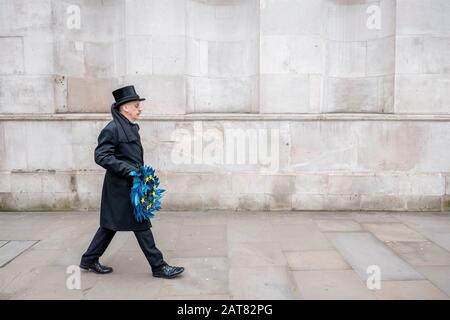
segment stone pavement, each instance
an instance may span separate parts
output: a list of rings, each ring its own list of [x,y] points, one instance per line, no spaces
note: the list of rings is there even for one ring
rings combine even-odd
[[[450,215],[441,213],[323,212],[220,212],[160,212],[153,222],[153,231],[157,244],[170,264],[185,266],[186,270],[182,277],[170,280],[154,278],[132,232],[118,232],[100,262],[115,267],[112,274],[102,275],[81,271],[81,289],[69,290],[66,285],[68,277],[74,277],[66,271],[70,265],[76,265],[97,229],[99,220],[98,212],[0,212],[0,299],[448,299],[450,295]],[[367,267],[377,265],[381,273],[381,290],[369,290],[366,285]]]

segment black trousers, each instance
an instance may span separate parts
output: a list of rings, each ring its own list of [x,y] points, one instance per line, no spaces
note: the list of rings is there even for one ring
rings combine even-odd
[[[113,238],[116,232],[102,227],[99,227],[86,252],[82,255],[81,264],[88,265],[98,261],[105,251]],[[152,269],[153,270],[165,264],[162,253],[155,245],[154,238],[151,229],[139,231],[133,231],[136,237],[140,247],[148,261]]]

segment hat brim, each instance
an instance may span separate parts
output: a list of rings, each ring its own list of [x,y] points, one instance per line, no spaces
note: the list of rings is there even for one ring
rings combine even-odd
[[[130,97],[128,98],[127,98],[120,100],[116,102],[115,101],[115,106],[116,108],[119,107],[119,106],[129,102],[136,101],[143,101],[147,100],[145,98],[135,97]]]

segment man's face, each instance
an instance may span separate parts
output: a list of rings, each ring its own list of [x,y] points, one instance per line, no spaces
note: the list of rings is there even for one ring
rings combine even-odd
[[[132,121],[137,121],[142,111],[142,107],[140,105],[140,101],[134,101],[126,103],[122,106],[121,111],[125,116]]]

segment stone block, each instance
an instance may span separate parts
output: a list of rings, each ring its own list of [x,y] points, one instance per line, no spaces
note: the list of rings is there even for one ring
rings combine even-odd
[[[102,172],[96,173],[92,172],[86,173],[81,172],[77,172],[75,176],[75,182],[76,180],[75,188],[76,192],[84,194],[91,193],[100,193],[103,187],[104,173]]]
[[[367,75],[373,76],[380,75],[395,74],[395,63],[396,41],[395,37],[390,37],[386,38],[372,40],[367,42],[367,52],[366,69]]]
[[[450,37],[423,37],[424,60],[423,73],[430,74],[450,74]]]
[[[362,77],[366,75],[367,42],[344,42],[328,41],[326,44],[326,51],[325,55],[326,59],[326,71],[329,76],[334,77]]]
[[[264,35],[307,34],[320,35],[322,30],[322,17],[325,5],[324,1],[298,1],[292,0],[286,1],[266,0],[261,3],[260,15],[261,33]]]
[[[265,193],[280,194],[291,194],[295,193],[295,189],[296,177],[292,175],[273,175],[269,176],[266,176],[264,182],[265,186],[264,191]]]
[[[274,194],[266,194],[267,199],[268,203],[268,210],[273,211],[281,211],[292,210],[292,194],[283,194],[278,193]]]
[[[30,2],[25,0],[12,1],[6,0],[0,1],[0,6],[2,9],[0,12],[0,33],[3,35],[22,35],[34,33],[35,34],[50,33],[52,26],[52,0],[39,0]]]
[[[396,37],[396,55],[395,66],[397,74],[418,74],[422,73],[423,69],[423,53],[424,47],[423,43],[424,41],[423,37],[417,36],[405,36],[401,37]]]
[[[434,211],[441,211],[441,207],[442,197],[440,196],[407,196],[406,199],[406,206],[408,211],[427,211],[425,212]]]
[[[269,201],[267,196],[263,194],[253,194],[249,193],[247,194],[240,194],[238,197],[239,201],[238,206],[238,210],[251,211],[265,211],[269,209]]]
[[[46,193],[59,193],[63,192],[66,193],[75,192],[76,188],[77,182],[76,183],[77,178],[75,174],[67,173],[59,173],[45,173],[41,174],[42,178],[41,177],[42,183],[42,191]]]
[[[198,77],[194,79],[193,85],[191,87],[195,94],[194,99],[190,102],[194,104],[188,107],[195,112],[249,112],[254,109],[257,104],[259,91],[258,88],[258,82],[256,77],[232,78],[219,79]],[[190,96],[190,92],[186,93]]]
[[[164,210],[184,211],[189,210],[203,210],[203,204],[201,195],[197,194],[179,193],[175,190],[174,191],[170,191],[164,194],[163,206],[162,206]]]
[[[51,76],[0,76],[0,113],[54,113],[54,78]]]
[[[449,146],[450,142],[446,137],[448,134],[448,124],[439,122],[436,122],[432,125],[428,125],[426,130],[429,132],[429,138],[421,140],[424,150],[428,156],[424,157],[420,157],[417,164],[417,170],[421,170],[424,172],[432,172],[436,173],[443,172],[447,172],[449,167],[449,163],[445,152]]]
[[[153,62],[151,70],[153,74],[184,74],[185,66],[185,37],[179,36],[152,36],[152,52],[151,54]]]
[[[234,77],[246,77],[258,74],[259,64],[258,66],[259,46],[259,41],[255,40],[248,40],[250,41],[228,42],[210,42],[208,45],[208,76],[211,77],[225,78]]]
[[[315,194],[317,195],[322,194],[328,194],[328,175],[322,174],[297,174],[295,184],[295,194]]]
[[[363,122],[358,130],[357,143],[357,167],[363,170],[377,171],[394,170],[410,170],[416,167],[421,160],[423,147],[428,144],[427,129],[423,123],[395,122],[386,123],[380,122]]]
[[[406,210],[406,206],[405,201],[401,196],[381,195],[361,195],[361,209],[366,210]]]
[[[34,122],[30,121],[23,124],[25,127],[25,138],[27,142],[27,155],[26,159],[27,163],[25,167],[27,171],[38,170],[71,170],[73,167],[73,152],[70,131],[70,122],[44,121],[38,121]],[[11,154],[15,154],[13,151]]]
[[[114,85],[112,79],[86,78],[74,78],[68,78],[67,89],[67,96],[68,106],[67,110],[70,112],[105,112],[109,113],[110,111],[111,104],[113,100],[111,93],[113,90]]]
[[[84,42],[66,39],[63,37],[55,37],[55,73],[64,75],[67,77],[80,77],[84,76],[85,72],[84,49]]]
[[[152,74],[153,59],[152,40],[152,36],[128,36],[126,46],[126,57],[127,75],[145,75]]]
[[[418,0],[397,0],[397,34],[402,35],[413,35],[428,34],[436,35],[440,34],[444,31],[446,10],[445,9],[446,0],[433,0],[426,2]]]
[[[325,196],[320,194],[315,194],[317,195],[311,194],[306,195],[304,194],[294,194],[292,197],[292,209],[295,210],[303,210],[301,211],[310,210],[324,210],[325,206]]]
[[[201,194],[202,204],[204,210],[232,210],[234,211],[238,209],[239,200],[237,194],[211,194],[205,193]]]
[[[315,99],[313,95],[319,93],[311,87],[310,77],[306,75],[274,74],[266,74],[261,76],[260,81],[260,112],[265,113],[313,113],[319,111],[311,104],[311,100]]]
[[[290,128],[290,156],[289,169],[298,172],[307,172],[325,170],[347,170],[355,167],[355,162],[357,151],[355,141],[354,127],[346,122],[335,121],[337,122],[299,122],[291,123]]]
[[[325,89],[324,105],[322,109],[325,112],[370,112],[374,113],[383,112],[393,112],[394,96],[394,76],[380,76],[378,77],[348,78],[326,78],[324,85]]]
[[[85,76],[95,78],[108,78],[113,77],[115,72],[114,57],[114,47],[112,42],[99,43],[93,42],[86,42],[84,45],[84,52]],[[145,55],[145,52],[141,52],[141,54]]]
[[[0,193],[7,193],[11,192],[11,177],[10,173],[3,173],[1,174],[0,175]]]
[[[165,182],[168,190],[175,190],[179,193],[194,194],[203,194],[201,193],[215,194],[230,193],[235,192],[232,184],[231,176],[223,174],[201,173],[168,173]]]
[[[127,35],[159,35],[170,36],[177,35],[177,36],[185,34],[186,13],[185,8],[185,3],[177,0],[172,0],[164,1],[132,0],[126,2],[125,7]]]
[[[266,177],[262,175],[252,174],[234,174],[232,177],[232,192],[237,194],[248,193],[259,193],[263,194],[265,190]]]
[[[258,38],[259,15],[254,13],[259,11],[259,2],[254,0],[248,1],[243,1],[227,3],[223,4],[207,3],[190,0],[186,2],[186,34],[191,37],[211,41],[241,41]]]
[[[276,73],[315,74],[323,72],[323,42],[321,38],[317,36],[291,36],[265,36],[261,38],[261,73]]]
[[[142,102],[143,106],[143,114],[184,114],[185,112],[186,98],[184,77],[180,75],[154,75],[150,76],[131,76],[125,77],[120,85],[125,85],[133,83],[139,95],[147,99],[147,101]]]
[[[385,0],[374,2],[343,3],[334,1],[327,1],[324,10],[324,31],[328,39],[335,41],[344,41],[348,42],[355,41],[362,41],[385,37],[394,35],[396,23],[396,4],[395,0]],[[374,11],[368,12],[369,6],[376,5],[380,13],[380,29],[368,27],[368,23],[374,15]]]
[[[2,49],[0,52],[0,75],[15,74],[23,74],[25,69],[24,64],[24,50],[23,37],[0,37],[0,46]]]
[[[54,74],[55,70],[55,58],[54,49],[55,45],[52,39],[48,39],[36,37],[23,37],[24,45],[24,54],[25,72],[28,74],[41,74],[50,75]]]

